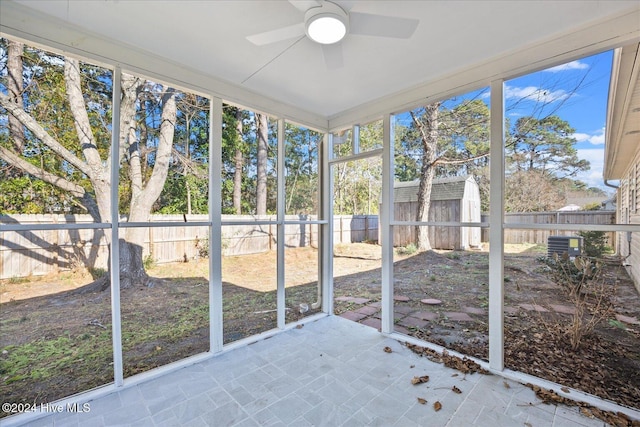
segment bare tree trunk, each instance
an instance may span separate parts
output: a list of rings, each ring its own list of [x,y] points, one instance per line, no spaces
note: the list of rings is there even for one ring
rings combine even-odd
[[[418,194],[418,206],[416,220],[425,222],[429,220],[429,215],[432,185],[435,174],[435,168],[438,132],[438,111],[441,103],[435,103],[426,107],[423,119],[417,119],[412,113],[412,116],[421,133],[422,145],[423,151],[421,173]],[[416,230],[416,245],[419,251],[431,250],[431,246],[428,232],[430,227],[422,226],[418,226]]]
[[[242,181],[243,157],[243,153],[240,145],[243,138],[243,132],[242,113],[240,109],[236,109],[236,121],[237,145],[234,159],[235,165],[233,185],[233,201],[235,213],[240,216],[242,212],[241,201]]]
[[[24,47],[23,43],[8,40],[8,55],[7,64],[8,80],[7,84],[9,99],[14,102],[21,108],[23,108],[22,89],[23,91],[23,63],[22,58]],[[8,119],[10,136],[13,141],[13,145],[16,152],[21,152],[25,144],[24,128],[23,124],[10,113]]]
[[[255,117],[257,128],[257,173],[256,196],[256,215],[266,215],[267,195],[267,160],[268,138],[268,119],[267,115],[261,114],[256,114]]]

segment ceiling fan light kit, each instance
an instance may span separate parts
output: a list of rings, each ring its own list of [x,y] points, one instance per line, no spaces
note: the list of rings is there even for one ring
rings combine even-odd
[[[349,21],[347,13],[340,7],[334,3],[325,0],[320,7],[315,7],[308,10],[305,14],[305,31],[307,36],[312,40],[321,44],[333,44],[342,40],[347,33]]]

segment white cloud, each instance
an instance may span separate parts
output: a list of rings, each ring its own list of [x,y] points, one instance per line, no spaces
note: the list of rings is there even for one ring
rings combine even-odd
[[[568,63],[557,66],[544,70],[542,71],[549,72],[558,72],[574,70],[580,70],[589,68],[589,64],[583,63],[579,61],[573,61]]]
[[[605,142],[605,127],[597,131],[593,134],[579,133],[575,133],[572,135],[578,143],[583,142],[587,142],[593,145],[603,145]]]
[[[505,97],[508,99],[526,99],[532,101],[545,103],[549,103],[566,99],[570,95],[565,91],[560,89],[560,90],[551,91],[541,88],[532,86],[524,87],[517,87],[505,86]]]
[[[577,152],[579,158],[590,162],[590,170],[579,173],[576,178],[586,183],[590,187],[598,187],[607,191],[611,190],[604,185],[603,173],[604,163],[604,148],[590,148],[588,149],[578,149]]]

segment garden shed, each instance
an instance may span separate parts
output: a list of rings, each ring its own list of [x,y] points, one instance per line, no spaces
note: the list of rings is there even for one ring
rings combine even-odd
[[[429,213],[429,222],[481,222],[480,194],[478,185],[472,176],[457,176],[455,177],[437,178],[433,180]],[[433,249],[447,249],[462,250],[480,246],[481,240],[481,228],[474,227],[429,226],[429,238]],[[394,218],[399,221],[415,221],[417,212],[419,180],[407,182],[397,182],[394,186]],[[415,242],[416,227],[394,227],[394,246],[404,246]]]

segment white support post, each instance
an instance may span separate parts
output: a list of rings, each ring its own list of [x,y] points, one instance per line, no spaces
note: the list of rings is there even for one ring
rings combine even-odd
[[[121,321],[120,289],[119,236],[119,193],[118,195],[120,162],[119,149],[120,121],[121,69],[117,66],[113,71],[112,104],[112,128],[110,158],[111,158],[110,173],[111,192],[110,197],[111,244],[110,261],[111,303],[112,317],[112,336],[114,376],[114,383],[116,387],[121,387],[124,381],[123,370],[122,338]]]
[[[352,150],[351,154],[354,155],[360,154],[360,126],[355,124],[352,128]]]
[[[394,328],[393,283],[393,236],[391,223],[393,212],[393,182],[394,178],[393,167],[394,116],[388,114],[383,117],[383,143],[382,166],[382,190],[380,220],[380,232],[382,247],[382,264],[381,268],[382,276],[381,302],[382,308],[381,332],[387,334],[392,333]]]
[[[210,331],[210,352],[214,353],[222,351],[223,345],[223,303],[222,280],[222,226],[221,197],[222,145],[222,135],[223,103],[221,98],[212,98],[210,102],[209,135],[209,213],[211,224],[209,228],[209,297]]]
[[[277,226],[277,290],[276,295],[277,307],[277,327],[283,329],[286,323],[285,290],[285,210],[286,206],[285,201],[285,119],[278,119],[277,126]]]
[[[502,80],[498,80],[491,83],[490,134],[490,207],[489,222],[490,226],[489,241],[490,245],[489,260],[489,365],[492,370],[500,371],[504,370],[504,251],[504,175],[505,169],[504,146],[504,85]]]
[[[322,145],[321,168],[321,211],[322,217],[327,223],[319,226],[320,236],[320,249],[321,253],[319,279],[322,280],[322,311],[330,315],[334,314],[333,299],[333,173],[329,161],[333,156],[333,135],[327,132],[323,139]]]

